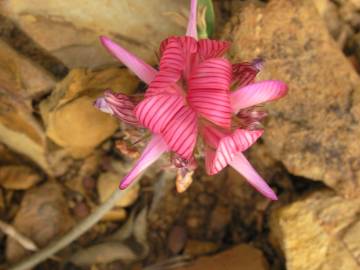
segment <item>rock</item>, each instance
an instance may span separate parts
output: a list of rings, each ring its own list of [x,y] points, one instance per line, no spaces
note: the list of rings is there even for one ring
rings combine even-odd
[[[119,182],[121,179],[122,175],[117,173],[107,172],[109,173],[105,173],[101,174],[98,180],[98,184],[97,187],[100,200],[100,202],[103,202],[107,200],[115,190],[119,188]],[[134,184],[129,188],[128,187],[127,191],[126,195],[119,200],[116,204],[116,206],[121,207],[127,207],[133,204],[137,199],[139,195],[140,189],[140,188],[139,184]]]
[[[44,131],[36,119],[32,115],[32,108],[18,96],[14,94],[15,90],[11,89],[5,89],[0,86],[0,141],[6,145],[11,149],[29,158],[39,165],[44,170],[49,173],[50,171],[49,165],[46,156],[47,151],[46,148],[46,140]],[[16,87],[15,83],[10,86]]]
[[[344,22],[340,19],[338,8],[335,3],[334,3],[330,0],[312,0],[315,5],[319,13],[323,19],[326,24],[327,27],[333,38],[338,39],[341,32],[344,28]]]
[[[115,91],[120,90],[126,93],[131,93],[137,85],[138,81],[124,69],[112,68],[107,68],[96,71],[91,71],[83,69],[72,70],[63,82],[59,83],[48,99],[41,103],[41,113],[46,126],[46,133],[48,137],[58,145],[66,149],[73,157],[78,158],[86,157],[102,142],[113,134],[118,127],[118,121],[113,117],[100,111],[93,106],[93,102],[98,96],[103,94],[104,89],[110,88]]]
[[[40,176],[29,167],[21,165],[10,165],[6,166],[0,166],[0,185],[5,188],[8,189],[22,190],[31,188],[33,186],[41,180]]]
[[[55,183],[49,183],[27,191],[23,199],[19,210],[14,220],[13,225],[18,231],[32,240],[40,247],[47,245],[51,240],[58,236],[62,235],[72,226],[73,222],[67,207],[67,202],[64,196],[63,197],[61,186]],[[30,253],[24,249],[24,248],[11,238],[8,238],[6,244],[6,258],[12,262],[16,261]]]
[[[208,232],[207,232],[209,237],[213,237],[215,235],[220,234],[218,233],[223,234],[225,230],[225,227],[230,223],[231,219],[231,209],[229,206],[217,205],[213,210],[211,213],[210,221],[209,223]]]
[[[186,254],[192,256],[197,256],[206,255],[210,253],[212,253],[218,250],[219,246],[213,242],[205,241],[193,240],[191,239],[186,242],[186,246],[184,252]]]
[[[291,270],[316,269],[339,270],[352,270],[359,269],[360,265],[360,217],[359,219],[360,208],[359,199],[345,200],[341,197],[335,195],[333,192],[321,190],[315,192],[304,198],[300,199],[292,204],[281,208],[271,214],[270,225],[272,237],[282,250],[286,258],[286,269]]]
[[[185,246],[187,239],[187,235],[186,230],[184,227],[180,226],[174,226],[170,231],[167,242],[167,246],[169,250],[170,250],[172,254],[177,254],[181,252]]]
[[[0,85],[12,92],[16,92],[24,98],[29,100],[33,97],[44,94],[53,88],[55,84],[54,78],[45,70],[18,53],[4,42],[5,41],[0,40]]]
[[[85,0],[76,1],[66,0],[60,2],[41,0],[35,0],[30,3],[25,0],[18,0],[14,1],[7,0],[0,2],[0,9],[4,15],[8,16],[18,24],[21,29],[42,47],[62,61],[70,68],[79,67],[94,67],[113,62],[113,58],[102,48],[98,39],[99,35],[107,35],[115,39],[125,47],[154,65],[156,58],[155,53],[161,41],[171,35],[180,35],[185,33],[185,28],[178,25],[170,19],[166,12],[180,12],[188,9],[188,1],[158,0],[148,1],[145,6],[143,0],[109,1],[95,0],[90,2]]]
[[[267,263],[261,251],[248,245],[242,244],[224,252],[215,255],[210,257],[204,257],[196,260],[192,266],[183,268],[177,268],[180,270],[217,270],[221,269],[232,270],[268,270],[269,268]]]
[[[360,191],[360,144],[358,139],[360,134],[360,79],[350,64],[330,37],[311,0],[297,1],[280,0],[270,2],[264,7],[246,6],[229,24],[224,34],[224,39],[233,40],[233,45],[230,53],[234,60],[248,60],[261,56],[266,62],[266,67],[260,79],[281,79],[289,84],[289,92],[288,96],[279,101],[268,106],[270,115],[265,130],[264,141],[271,154],[278,160],[282,161],[290,172],[299,176],[321,181],[348,197],[356,197]],[[273,20],[281,17],[281,20]]]

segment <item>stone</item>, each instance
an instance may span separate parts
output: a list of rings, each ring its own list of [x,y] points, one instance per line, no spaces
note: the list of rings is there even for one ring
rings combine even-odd
[[[172,228],[168,236],[167,243],[168,250],[170,250],[172,254],[179,254],[183,249],[184,248],[187,241],[187,235],[186,230],[184,227],[180,226],[177,225]]]
[[[73,220],[70,214],[67,206],[67,202],[62,192],[61,186],[53,182],[49,182],[45,184],[27,191],[21,202],[20,208],[17,213],[13,222],[13,226],[22,234],[32,240],[40,247],[45,246],[54,238],[62,235],[71,228],[73,224]],[[6,244],[6,258],[11,262],[17,261],[27,255],[29,255],[29,251],[27,251],[17,242],[11,238],[8,238]]]
[[[207,241],[202,241],[190,239],[186,242],[186,246],[184,252],[186,254],[193,257],[197,256],[201,256],[213,253],[218,250],[219,246],[215,243]]]
[[[358,139],[360,135],[360,78],[330,36],[321,18],[318,14],[311,0],[298,1],[278,0],[270,2],[263,7],[248,5],[236,16],[229,23],[222,38],[232,41],[233,45],[230,53],[234,61],[249,60],[258,57],[264,58],[266,65],[259,79],[277,79],[285,81],[289,86],[289,94],[284,98],[268,106],[270,114],[265,128],[264,141],[272,156],[283,162],[289,172],[296,175],[320,181],[333,188],[346,197],[357,197],[360,191],[360,144]]]
[[[44,69],[18,53],[8,45],[4,41],[0,40],[0,80],[1,86],[6,88],[12,92],[16,92],[24,99],[30,101],[34,97],[45,94],[51,90],[55,85],[55,79]]]
[[[105,202],[111,195],[115,190],[119,188],[119,181],[121,180],[122,174],[110,172],[108,172],[100,175],[97,186],[100,202]],[[116,206],[121,207],[127,207],[133,204],[137,200],[140,191],[140,187],[138,183],[135,183],[127,189],[126,195],[120,199],[116,204]]]
[[[334,3],[330,0],[313,0],[313,2],[319,13],[323,19],[327,27],[333,38],[338,39],[341,32],[344,28],[344,23],[341,19],[340,17],[338,8],[335,3]]]
[[[29,167],[21,165],[8,165],[6,166],[0,166],[0,185],[7,189],[19,190],[23,190],[28,189],[32,187],[42,179],[34,170]]]
[[[118,121],[113,117],[100,111],[93,106],[93,102],[98,96],[102,95],[105,89],[112,89],[115,91],[121,91],[129,94],[133,92],[138,83],[137,79],[124,69],[114,68],[111,67],[95,71],[83,69],[78,69],[72,70],[66,78],[55,88],[50,97],[42,102],[40,106],[42,116],[45,123],[47,136],[59,146],[63,147],[73,158],[83,158],[87,156],[101,143],[113,134],[118,127]]]
[[[210,257],[204,257],[199,259],[194,262],[194,264],[188,267],[178,268],[180,270],[217,270],[221,269],[228,270],[268,270],[269,268],[265,258],[261,251],[255,248],[245,244],[241,244],[221,253],[214,255]]]
[[[98,38],[101,35],[107,35],[120,43],[126,48],[152,64],[156,63],[156,53],[161,41],[171,35],[180,35],[185,33],[185,27],[175,23],[167,13],[172,12],[181,12],[188,9],[188,1],[158,0],[147,1],[145,5],[142,0],[107,1],[97,0],[90,1],[82,0],[77,1],[65,0],[60,2],[56,1],[36,0],[31,2],[24,0],[5,0],[0,3],[0,11],[17,23],[22,30],[43,48],[60,60],[70,68],[81,67],[96,67],[113,62],[114,60],[101,45]]]
[[[322,269],[331,270],[352,270],[359,269],[360,265],[360,220],[359,216],[360,210],[360,201],[358,198],[354,199],[344,199],[327,190],[319,190],[288,205],[280,208],[271,213],[270,223],[271,235],[273,241],[282,251],[286,258],[286,269],[291,270],[300,270],[311,269],[318,270]]]
[[[46,156],[47,154],[45,133],[39,122],[32,116],[32,108],[24,101],[12,91],[12,88],[7,90],[3,88],[0,88],[0,141],[16,152],[29,158],[37,164],[44,170],[49,173],[51,172]],[[11,86],[16,87],[15,84]]]

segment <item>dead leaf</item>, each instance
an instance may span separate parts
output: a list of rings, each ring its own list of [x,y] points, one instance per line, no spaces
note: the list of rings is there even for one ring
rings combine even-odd
[[[23,190],[28,189],[33,186],[41,180],[40,176],[33,170],[29,167],[20,165],[10,165],[6,166],[0,166],[0,185],[5,188],[8,189]]]
[[[126,262],[130,262],[135,261],[138,257],[129,247],[124,244],[120,242],[108,242],[95,245],[88,248],[82,249],[75,253],[69,260],[73,263],[80,266],[85,266],[100,263],[108,263],[112,262],[116,260],[120,260]]]

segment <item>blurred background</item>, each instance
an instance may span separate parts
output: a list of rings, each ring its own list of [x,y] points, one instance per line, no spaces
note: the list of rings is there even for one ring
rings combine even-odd
[[[70,245],[33,269],[150,270],[162,269],[215,270],[351,270],[360,269],[360,32],[360,0],[355,0],[214,0],[215,19],[214,38],[228,40],[233,44],[228,55],[232,62],[247,61],[260,57],[265,60],[265,66],[258,79],[276,79],[285,81],[289,86],[289,96],[266,106],[270,116],[265,120],[265,133],[262,139],[246,153],[253,165],[279,195],[279,201],[271,202],[252,189],[240,175],[229,168],[210,178],[200,166],[193,175],[193,183],[186,192],[178,194],[175,187],[176,170],[169,170],[170,159],[166,156],[144,174],[141,180],[94,226]],[[155,67],[158,61],[158,48],[161,41],[170,35],[183,35],[186,28],[189,0],[0,0],[0,264],[5,268],[34,253],[75,226],[107,200],[143,149],[144,142],[136,143],[146,133],[121,124],[114,118],[95,109],[92,102],[107,89],[132,94],[143,92],[147,87],[102,48],[98,36],[107,35]]]

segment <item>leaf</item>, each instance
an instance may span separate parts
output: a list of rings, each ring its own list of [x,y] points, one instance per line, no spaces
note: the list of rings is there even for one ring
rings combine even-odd
[[[89,265],[100,263],[109,263],[118,260],[129,262],[135,261],[138,257],[130,248],[122,243],[113,241],[114,242],[108,242],[95,245],[88,248],[82,249],[76,253],[70,258],[70,262],[80,266],[84,266]]]
[[[147,240],[147,208],[145,207],[138,215],[136,218],[135,222],[134,231],[134,236],[137,241],[144,246],[148,245]]]
[[[212,0],[198,0],[198,7],[200,8],[205,7],[206,9],[205,17],[206,25],[206,33],[209,38],[213,35],[215,27],[215,14],[213,5]],[[201,39],[202,38],[201,29],[199,29],[199,33]]]

